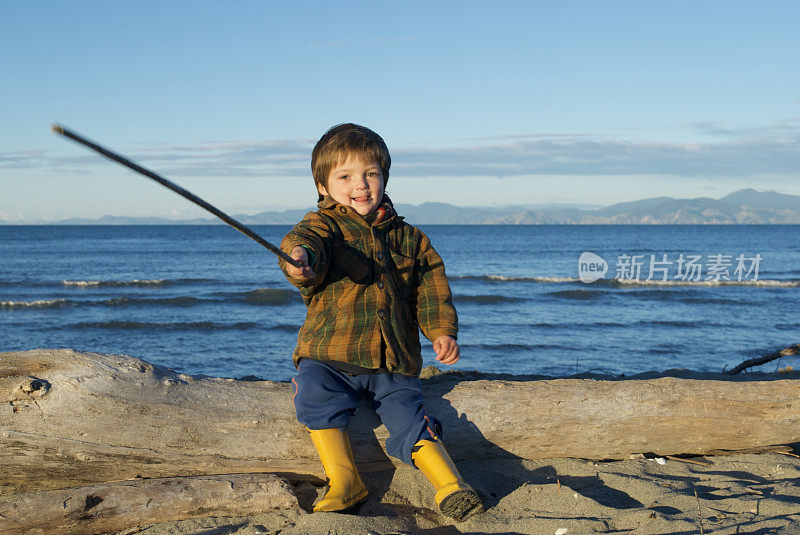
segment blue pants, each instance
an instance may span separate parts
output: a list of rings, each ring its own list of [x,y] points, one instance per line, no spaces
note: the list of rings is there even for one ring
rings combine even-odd
[[[365,394],[369,398],[375,411],[389,431],[390,435],[386,442],[386,449],[389,454],[413,466],[411,455],[413,446],[422,439],[436,440],[441,431],[439,422],[428,416],[423,403],[420,379],[406,375],[387,373],[351,375],[339,371],[328,365],[312,359],[301,359],[298,369],[298,373],[292,380],[294,387],[294,404],[298,420],[311,430],[338,428],[346,431],[352,415],[359,405],[360,400]]]

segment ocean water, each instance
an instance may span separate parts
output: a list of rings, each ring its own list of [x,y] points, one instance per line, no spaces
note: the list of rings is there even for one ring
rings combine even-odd
[[[593,370],[621,374],[676,368],[718,371],[757,355],[800,342],[800,226],[422,226],[445,261],[459,316],[462,357],[454,369],[559,375]],[[57,348],[132,355],[185,373],[227,377],[253,376],[284,381],[293,374],[291,355],[306,308],[278,269],[276,257],[231,228],[220,226],[0,226],[0,351]],[[605,261],[608,272],[593,284],[580,281],[578,259],[588,251]],[[271,243],[279,243],[289,226],[254,226]],[[436,364],[431,345],[422,338],[425,364]],[[792,363],[788,360],[764,366],[769,371]],[[641,271],[629,269],[632,257]]]

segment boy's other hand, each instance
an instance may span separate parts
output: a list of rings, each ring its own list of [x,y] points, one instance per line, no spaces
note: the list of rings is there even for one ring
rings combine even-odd
[[[437,355],[436,360],[444,364],[451,365],[458,361],[460,357],[460,349],[455,339],[448,335],[443,335],[436,338],[433,342],[433,348]]]
[[[303,281],[311,279],[316,275],[312,268],[308,264],[308,253],[302,246],[297,246],[292,249],[289,255],[292,258],[298,261],[303,267],[299,268],[287,263],[286,268],[287,273],[293,278],[303,280]]]

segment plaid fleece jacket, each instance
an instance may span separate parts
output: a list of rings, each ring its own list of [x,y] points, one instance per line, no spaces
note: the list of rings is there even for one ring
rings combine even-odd
[[[307,214],[282,240],[281,249],[288,253],[297,245],[309,247],[316,257],[312,267],[317,276],[302,282],[287,276],[289,282],[298,288],[308,309],[306,319],[300,330],[293,358],[295,365],[303,358],[345,362],[369,369],[387,368],[390,372],[418,376],[422,362],[418,330],[432,341],[440,335],[457,336],[457,318],[443,262],[424,233],[397,216],[388,197],[384,198],[371,225],[358,213],[326,196],[318,205],[318,210]],[[382,362],[382,340],[385,348],[385,362]],[[280,266],[285,273],[286,263],[281,259]]]

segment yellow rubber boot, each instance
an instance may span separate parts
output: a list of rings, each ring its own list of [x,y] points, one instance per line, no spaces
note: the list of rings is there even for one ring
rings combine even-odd
[[[412,451],[412,459],[417,468],[422,472],[433,485],[436,490],[435,501],[442,514],[461,521],[475,514],[483,512],[484,508],[478,495],[464,480],[444,447],[441,443],[428,440],[421,440],[414,447]]]
[[[314,512],[326,511],[331,512],[347,510],[366,500],[368,492],[358,473],[354,460],[348,436],[345,432],[339,429],[324,429],[322,430],[309,430],[312,441],[318,453],[328,479],[328,489],[325,495],[312,507]]]

